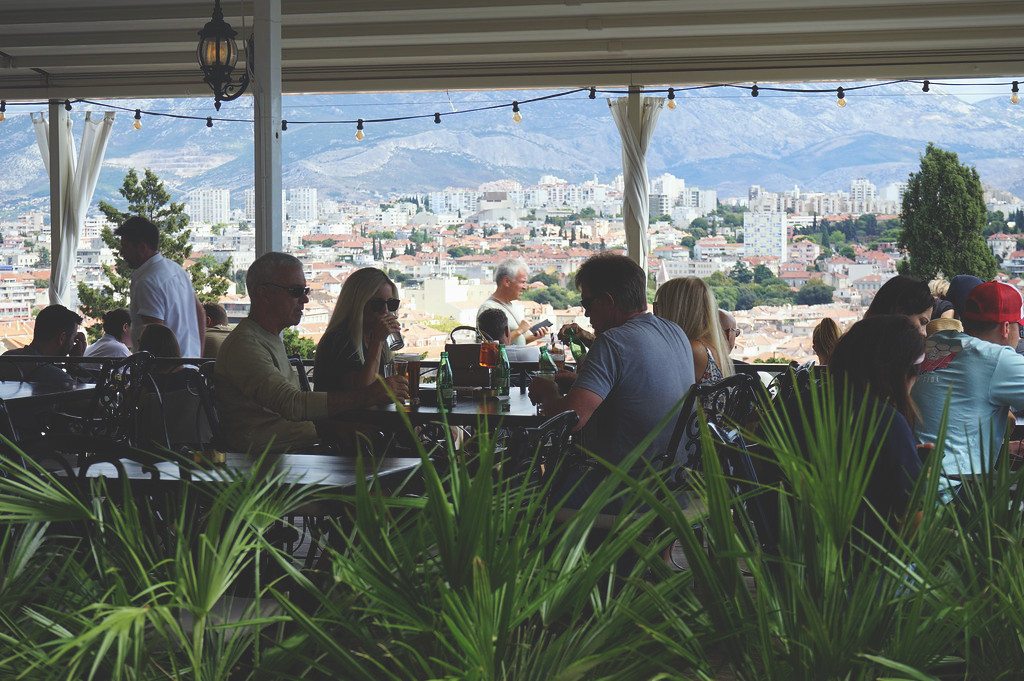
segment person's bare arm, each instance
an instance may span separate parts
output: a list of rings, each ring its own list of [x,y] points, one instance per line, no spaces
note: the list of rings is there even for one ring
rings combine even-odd
[[[510,329],[509,342],[514,343],[519,336],[526,334],[527,339],[529,339],[529,333],[530,325],[524,319],[516,329]]]
[[[597,408],[603,402],[603,398],[588,390],[575,387],[571,388],[566,396],[561,396],[554,382],[544,379],[535,377],[530,385],[529,392],[531,399],[543,405],[544,413],[551,416],[570,410],[575,411],[580,419],[573,431],[578,431],[584,427]]]
[[[570,323],[562,326],[557,336],[562,342],[569,343],[568,331],[573,328],[577,340],[587,347],[591,347],[595,340],[595,335],[587,331],[575,323]]]

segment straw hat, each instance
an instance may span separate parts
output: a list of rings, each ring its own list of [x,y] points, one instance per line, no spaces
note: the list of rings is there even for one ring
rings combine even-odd
[[[926,335],[930,336],[939,331],[950,330],[954,330],[958,332],[963,332],[963,328],[962,324],[959,320],[950,318],[938,318],[928,322],[926,329]]]

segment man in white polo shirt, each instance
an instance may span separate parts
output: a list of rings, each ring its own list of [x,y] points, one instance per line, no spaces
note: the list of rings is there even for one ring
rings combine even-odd
[[[996,461],[1006,430],[1009,409],[1017,411],[1024,407],[1024,358],[1015,352],[1024,318],[1024,298],[1016,288],[999,282],[988,282],[976,286],[967,297],[962,313],[963,333],[951,330],[937,332],[927,339],[925,359],[911,394],[922,416],[914,431],[920,443],[936,443],[948,396],[949,403],[942,468],[945,476],[988,472]],[[956,479],[943,478],[943,489],[956,488]]]
[[[170,328],[175,334],[183,356],[189,358],[201,357],[205,333],[206,314],[195,293],[188,275],[180,265],[163,257],[159,252],[159,230],[155,224],[142,216],[132,216],[125,220],[114,232],[120,239],[120,254],[133,270],[130,291],[130,309],[133,347],[138,348],[140,336],[146,324],[161,324]]]

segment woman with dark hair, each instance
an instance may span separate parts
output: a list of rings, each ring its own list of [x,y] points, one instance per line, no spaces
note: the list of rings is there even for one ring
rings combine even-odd
[[[865,492],[865,500],[875,511],[862,506],[856,524],[868,535],[882,542],[885,535],[881,518],[898,518],[905,512],[911,491],[922,467],[911,428],[918,414],[909,394],[924,356],[924,339],[919,333],[917,324],[903,315],[879,315],[857,322],[840,339],[828,365],[829,384],[834,392],[834,404],[850,430],[845,435],[851,437],[872,438],[872,449],[877,448]],[[878,429],[871,434],[869,422],[878,422]]]
[[[926,327],[931,318],[934,301],[928,284],[913,277],[898,275],[883,284],[875,295],[865,315],[865,319],[876,315],[896,314],[906,316],[916,324],[922,337],[926,334]]]

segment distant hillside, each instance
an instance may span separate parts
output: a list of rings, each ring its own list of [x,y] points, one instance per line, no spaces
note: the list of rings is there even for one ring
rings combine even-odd
[[[848,106],[840,110],[831,95],[762,95],[757,98],[732,90],[704,90],[681,94],[678,109],[663,111],[649,153],[650,173],[672,172],[691,185],[718,189],[722,196],[744,194],[751,183],[776,191],[797,187],[825,191],[846,189],[854,177],[866,177],[879,186],[907,178],[928,141],[959,153],[962,161],[976,165],[985,183],[1024,196],[1024,106],[1014,106],[1002,95],[970,105],[934,86],[928,96],[912,85],[894,85],[848,95]],[[439,126],[429,119],[366,125],[366,140],[355,142],[353,125],[291,125],[284,135],[284,186],[318,186],[322,197],[361,198],[394,191],[428,191],[507,178],[533,184],[544,173],[579,182],[597,176],[606,182],[621,171],[618,137],[605,102],[581,95],[522,106],[524,121],[517,126],[506,109],[445,117]],[[208,129],[203,122],[145,116],[142,131],[133,131],[131,113],[118,114],[97,193],[98,198],[113,198],[127,167],[152,167],[179,197],[193,187],[222,186],[236,192],[235,205],[241,205],[241,190],[252,186],[251,124],[221,122]],[[285,99],[285,118],[293,121],[371,118],[452,110],[444,93],[401,93],[385,95],[326,95],[291,97]],[[0,174],[0,206],[30,197],[45,198],[48,187],[28,116],[12,114],[11,108],[0,130],[0,154],[6,171]],[[120,105],[191,115],[214,115],[211,99],[138,101]],[[526,99],[537,93],[495,92],[452,94],[461,108]],[[226,104],[221,116],[251,117],[251,99]]]

